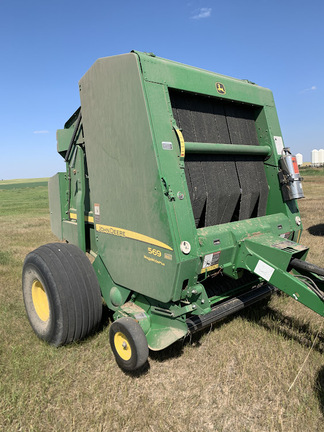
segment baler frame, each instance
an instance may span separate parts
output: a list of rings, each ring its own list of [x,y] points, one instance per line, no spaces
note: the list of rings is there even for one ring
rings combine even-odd
[[[113,314],[114,322],[111,326],[110,340],[117,362],[123,369],[132,370],[140,367],[147,361],[148,349],[161,350],[181,338],[270,295],[275,289],[279,289],[323,316],[324,273],[304,262],[309,249],[299,244],[302,227],[296,200],[289,197],[289,184],[298,183],[297,198],[303,196],[299,173],[283,173],[288,182],[282,185],[281,153],[284,149],[272,93],[246,80],[238,80],[133,51],[129,54],[98,60],[80,81],[81,106],[57,133],[58,151],[66,162],[66,172],[57,173],[49,182],[50,209],[52,229],[59,239],[77,245],[80,250],[93,256],[91,271],[95,273],[102,297]],[[51,298],[46,278],[39,275],[47,299]],[[32,306],[25,307],[33,326],[34,315],[29,310]],[[89,286],[89,291],[96,299],[98,290]],[[52,342],[51,337],[36,330],[38,335]],[[25,275],[31,264],[27,258]],[[69,245],[64,245],[64,251],[68,256]],[[50,276],[55,277],[48,263]]]

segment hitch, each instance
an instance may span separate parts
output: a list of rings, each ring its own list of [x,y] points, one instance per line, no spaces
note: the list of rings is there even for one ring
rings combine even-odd
[[[305,257],[309,249],[289,240],[278,241],[278,237],[268,234],[246,239],[242,241],[236,260],[237,268],[244,268],[256,274],[293,298],[311,309],[320,315],[324,317],[324,269],[320,268],[301,259]]]

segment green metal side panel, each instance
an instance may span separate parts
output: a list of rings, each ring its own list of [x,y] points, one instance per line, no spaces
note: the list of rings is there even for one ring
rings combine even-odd
[[[175,287],[174,300],[180,299],[183,281],[188,279],[188,283],[193,286],[196,282],[197,276],[197,272],[200,262],[200,253],[198,239],[184,170],[184,166],[180,159],[180,151],[177,136],[173,126],[171,110],[169,105],[167,89],[164,85],[149,82],[145,83],[145,87],[151,121],[153,126],[155,152],[159,164],[160,170],[169,188],[171,199],[167,200],[166,206],[168,213],[168,221],[175,236],[175,250],[177,259],[179,263],[179,275],[183,274],[183,278],[180,277]],[[189,242],[191,247],[190,254],[183,254],[180,249],[180,244],[184,241]],[[171,149],[164,143],[169,143],[173,146]]]
[[[263,106],[265,105],[274,106],[274,101],[272,93],[270,90],[256,85],[246,80],[241,80],[185,65],[168,60],[138,52],[136,52],[140,59],[143,72],[143,78],[147,81],[163,84],[167,84],[169,87],[202,94],[219,97],[230,100],[238,100],[245,103]],[[216,85],[219,81],[224,86],[225,92],[219,93]]]
[[[101,59],[97,61],[80,81],[80,92],[89,180],[90,200],[95,219],[97,249],[114,282],[121,286],[128,287],[140,293],[168,302],[172,297],[177,270],[177,264],[174,251],[174,240],[170,229],[160,174],[154,150],[152,133],[145,100],[137,57],[134,53],[121,56]]]
[[[68,186],[66,173],[60,172],[55,175],[49,179],[48,186],[49,199],[50,215],[51,228],[53,233],[61,240],[63,239],[63,230],[62,221],[68,216],[66,215],[67,209],[67,192]]]
[[[66,152],[68,149],[73,133],[73,128],[68,128],[70,129],[61,129],[57,130],[56,136],[57,138],[57,149],[58,153],[62,155],[62,157],[65,157]]]

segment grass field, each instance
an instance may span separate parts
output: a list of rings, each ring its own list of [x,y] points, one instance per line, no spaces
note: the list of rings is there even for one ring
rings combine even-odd
[[[324,171],[323,167],[300,167],[300,174],[303,176],[312,176],[310,177],[317,176],[324,176]]]
[[[144,374],[125,374],[117,367],[108,343],[109,320],[105,318],[98,333],[84,341],[56,349],[37,339],[26,318],[21,292],[21,273],[24,257],[28,252],[42,244],[57,240],[50,232],[47,192],[46,186],[32,187],[36,180],[27,187],[0,190],[0,431],[115,431],[144,432],[221,431],[225,432],[300,431],[324,431],[324,367],[323,360],[324,344],[322,318],[286,296],[274,296],[267,307],[255,307],[222,322],[210,330],[179,343],[160,353],[150,353],[150,366]],[[308,260],[323,266],[324,232],[324,176],[306,176],[304,184],[306,199],[299,201],[304,225],[303,243],[311,248]]]
[[[0,190],[13,189],[20,188],[18,189],[26,188],[42,186],[47,186],[48,182],[48,178],[38,178],[40,179],[35,179],[15,180],[0,180]]]

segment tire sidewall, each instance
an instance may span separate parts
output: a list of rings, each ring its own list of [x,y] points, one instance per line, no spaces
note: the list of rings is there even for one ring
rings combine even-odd
[[[56,347],[79,340],[84,338],[96,329],[101,320],[102,314],[102,301],[100,287],[94,269],[85,254],[76,246],[63,243],[49,243],[38,248],[28,254],[25,260],[22,273],[22,288],[25,307],[30,324],[38,337],[45,340]],[[46,294],[49,308],[49,317],[47,321],[43,321],[37,313],[38,306],[42,306],[42,298],[34,298],[35,305],[33,301],[32,288],[35,280],[40,282]]]
[[[53,336],[56,332],[56,329],[60,322],[60,304],[57,300],[57,292],[53,278],[45,262],[36,254],[30,254],[26,259],[23,270],[22,283],[24,303],[29,321],[33,329],[39,338],[47,341],[51,341]],[[41,320],[36,311],[32,297],[32,285],[35,280],[38,280],[42,285],[46,293],[49,305],[49,317],[47,321]]]
[[[109,334],[110,344],[118,365],[123,369],[129,371],[135,370],[137,367],[138,358],[137,349],[134,342],[133,337],[129,330],[123,325],[116,320],[111,326]],[[120,357],[116,349],[114,339],[116,333],[120,332],[125,335],[131,348],[132,354],[130,360],[125,360]]]

